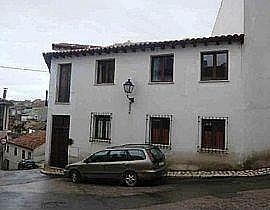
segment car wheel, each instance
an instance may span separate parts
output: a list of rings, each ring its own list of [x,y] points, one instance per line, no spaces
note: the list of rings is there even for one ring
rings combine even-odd
[[[123,176],[123,180],[122,180],[125,185],[129,187],[133,187],[136,186],[137,182],[138,182],[138,178],[136,173],[132,171],[130,171],[126,172]]]
[[[70,172],[70,176],[73,183],[79,183],[81,179],[81,176],[79,172],[75,170],[74,170]]]

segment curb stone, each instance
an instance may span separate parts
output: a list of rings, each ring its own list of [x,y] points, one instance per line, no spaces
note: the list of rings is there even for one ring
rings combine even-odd
[[[237,177],[252,177],[270,175],[270,168],[262,168],[260,169],[252,170],[232,171],[168,171],[167,173],[167,177],[172,178],[194,179],[214,178]],[[48,166],[40,170],[41,173],[49,176],[58,177],[63,177],[64,175],[64,170],[60,168],[52,167],[48,167]]]
[[[167,173],[167,177],[176,178],[203,178],[230,177],[252,177],[261,176],[270,175],[270,168],[262,168],[260,169],[252,170],[232,171],[170,171]]]

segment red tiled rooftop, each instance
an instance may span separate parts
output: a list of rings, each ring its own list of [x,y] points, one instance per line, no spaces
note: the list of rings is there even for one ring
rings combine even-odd
[[[29,134],[27,134],[11,140],[8,140],[8,143],[16,145],[22,147],[32,150],[36,149],[37,148],[43,144],[45,143],[46,136],[46,132],[44,131],[39,131]]]

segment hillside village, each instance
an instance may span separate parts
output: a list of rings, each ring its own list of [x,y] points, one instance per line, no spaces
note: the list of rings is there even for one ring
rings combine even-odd
[[[8,92],[7,88],[4,88],[2,98],[0,98],[0,138],[1,142],[0,147],[0,168],[7,170],[14,170],[18,169],[18,165],[20,161],[27,159],[31,159],[35,160],[38,164],[42,164],[44,162],[45,154],[45,137],[47,114],[47,101],[45,100],[37,99],[32,101],[28,100],[23,101],[7,100],[7,96]],[[37,155],[35,149],[40,148]]]

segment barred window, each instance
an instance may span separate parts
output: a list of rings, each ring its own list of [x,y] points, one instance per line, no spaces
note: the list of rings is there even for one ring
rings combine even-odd
[[[228,118],[213,118],[199,117],[200,137],[200,146],[201,150],[208,151],[223,151],[227,150],[227,126]]]
[[[97,141],[110,142],[111,140],[111,122],[112,114],[104,113],[92,113],[91,116],[91,128],[90,135],[91,133],[90,140],[91,141]]]
[[[172,119],[172,115],[147,115],[147,132],[146,130],[147,134],[146,143],[148,143],[162,147],[166,148],[170,148],[171,144],[171,139]]]

